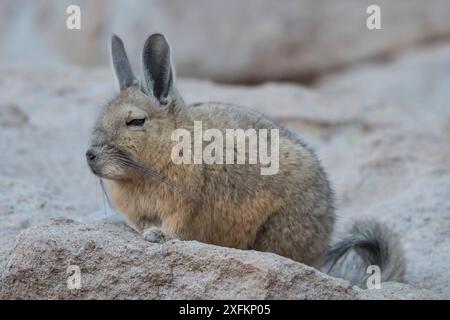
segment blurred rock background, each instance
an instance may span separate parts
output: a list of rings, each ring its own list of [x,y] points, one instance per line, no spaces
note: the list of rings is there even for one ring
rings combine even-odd
[[[446,41],[450,38],[450,4],[448,0],[376,0],[285,0],[281,1],[261,0],[242,1],[238,0],[191,0],[175,1],[153,0],[130,0],[125,2],[120,0],[2,0],[0,4],[0,59],[21,59],[36,63],[60,61],[83,66],[107,66],[109,62],[107,49],[111,35],[115,33],[124,38],[130,55],[137,66],[140,51],[147,36],[154,32],[164,32],[171,42],[179,76],[206,78],[219,81],[250,83],[277,80],[312,81],[321,75],[368,60],[385,59],[405,49],[437,42]],[[71,3],[81,7],[82,26],[80,31],[65,29],[66,9]],[[382,12],[382,30],[373,31],[366,29],[366,9],[371,4],[379,5]]]
[[[139,265],[142,274],[155,274],[150,265],[166,265],[163,258],[137,249],[146,246],[137,240],[130,245],[139,259],[107,260],[107,265],[99,264],[109,282],[97,275],[98,267],[89,262],[94,257],[110,257],[112,251],[103,247],[114,237],[118,251],[124,250],[122,243],[133,237],[128,232],[118,240],[119,231],[110,226],[103,227],[110,232],[103,237],[100,226],[91,233],[86,225],[51,224],[47,227],[31,228],[49,218],[66,217],[85,223],[117,215],[108,205],[97,180],[88,170],[84,157],[91,128],[102,105],[116,93],[116,84],[109,66],[109,40],[112,32],[122,36],[137,72],[141,47],[149,33],[164,32],[171,41],[179,79],[178,86],[187,102],[214,100],[235,103],[258,109],[296,132],[315,149],[328,173],[337,197],[338,230],[342,231],[354,219],[366,216],[375,217],[392,227],[400,235],[408,261],[406,283],[429,290],[438,297],[450,297],[450,0],[367,1],[363,0],[207,1],[128,1],[2,0],[0,7],[0,297],[68,297],[63,287],[54,292],[42,289],[58,287],[69,259],[90,267],[90,287],[105,290],[98,295],[85,292],[78,297],[117,297],[116,280],[108,278],[124,265]],[[231,249],[230,254],[247,266],[264,271],[253,279],[253,271],[242,275],[250,286],[263,289],[252,295],[240,290],[239,297],[291,297],[354,298],[361,295],[345,291],[340,283],[313,277],[306,293],[297,291],[305,284],[287,281],[292,291],[269,288],[272,296],[265,291],[274,274],[284,279],[297,279],[297,266],[283,272],[286,264],[269,255],[257,255],[250,261]],[[162,285],[165,297],[211,297],[227,290],[225,286],[206,293],[176,284],[196,281],[180,272]],[[186,243],[186,250],[202,258],[204,270],[216,263],[211,257],[216,251],[215,247]],[[382,30],[369,31],[366,27],[366,8],[370,3],[381,6]],[[78,4],[81,8],[82,30],[68,31],[65,26],[68,4]],[[400,285],[395,297],[424,297]],[[341,289],[331,294],[315,285],[315,280]],[[136,283],[120,283],[122,294],[133,292]],[[204,283],[218,284],[216,274],[210,269]],[[74,249],[69,232],[86,241]],[[156,297],[145,286],[134,297]],[[28,278],[33,279],[34,287],[23,283]],[[230,274],[241,275],[238,265]],[[47,264],[41,259],[53,256]],[[260,260],[268,261],[269,269]],[[152,260],[148,267],[141,264]]]

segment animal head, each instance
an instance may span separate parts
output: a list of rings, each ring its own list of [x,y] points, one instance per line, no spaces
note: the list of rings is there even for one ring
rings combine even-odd
[[[175,87],[174,73],[171,61],[169,45],[162,34],[153,34],[146,41],[142,52],[141,77],[140,83],[135,76],[128,59],[122,40],[116,36],[112,37],[111,46],[112,62],[121,92],[115,98],[104,107],[92,133],[91,144],[86,153],[88,163],[93,173],[99,177],[113,180],[130,179],[143,173],[154,175],[170,162],[171,133],[179,122],[183,112],[184,104]]]

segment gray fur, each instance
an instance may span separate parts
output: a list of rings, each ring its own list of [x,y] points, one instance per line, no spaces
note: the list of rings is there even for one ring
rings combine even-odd
[[[390,281],[402,281],[406,266],[404,255],[398,239],[395,234],[385,226],[374,220],[364,220],[355,222],[348,235],[338,242],[327,252],[322,269],[329,274],[335,277],[343,278],[349,280],[351,284],[366,288],[368,277],[371,275],[366,272],[368,266],[375,265],[379,267],[381,271],[381,282]]]
[[[123,42],[117,35],[113,35],[111,41],[111,53],[113,65],[116,76],[119,83],[120,90],[124,90],[124,89],[137,84],[138,82],[133,72],[126,53]]]
[[[174,79],[171,62],[170,49],[168,42],[162,34],[152,34],[146,41],[142,53],[143,88],[147,94],[154,97],[162,104],[167,104],[169,95],[172,92]]]

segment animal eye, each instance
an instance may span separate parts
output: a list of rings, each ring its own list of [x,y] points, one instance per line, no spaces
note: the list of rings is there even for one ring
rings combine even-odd
[[[133,119],[126,122],[126,125],[129,126],[142,127],[144,124],[146,119],[144,118],[142,119]]]

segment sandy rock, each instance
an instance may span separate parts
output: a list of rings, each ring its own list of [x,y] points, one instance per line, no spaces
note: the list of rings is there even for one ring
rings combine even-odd
[[[438,46],[434,46],[421,50],[411,50],[401,55],[396,56],[387,63],[376,63],[359,66],[323,79],[319,85],[321,92],[329,95],[338,93],[347,97],[351,96],[356,100],[394,102],[403,104],[410,109],[435,110],[439,113],[450,115],[449,103],[450,99],[450,58],[450,44],[446,42]]]
[[[88,80],[84,79],[85,74],[78,69],[67,67],[34,67],[30,65],[21,65],[11,66],[1,65],[1,72],[9,81],[0,81],[0,115],[9,114],[9,106],[14,105],[19,106],[22,113],[26,114],[27,124],[20,127],[0,127],[1,133],[0,145],[1,155],[0,177],[25,180],[26,183],[45,188],[49,186],[57,188],[67,199],[72,199],[80,213],[86,213],[103,207],[103,197],[98,180],[90,174],[85,159],[85,152],[87,148],[92,125],[101,105],[114,94],[114,82],[104,83],[110,74],[107,70],[88,72]]]
[[[205,1],[197,0],[168,1],[156,0],[135,0],[131,6],[119,0],[101,1],[80,0],[76,2],[81,7],[81,30],[69,30],[64,26],[67,18],[66,9],[73,1],[49,1],[5,0],[0,5],[0,39],[3,44],[0,53],[1,60],[20,59],[41,64],[47,62],[64,61],[86,66],[105,65],[109,63],[107,48],[112,32],[124,37],[131,56],[137,67],[141,50],[146,37],[153,32],[164,32],[172,42],[178,74],[182,76],[209,78],[224,81],[250,82],[281,79],[288,80],[311,80],[320,74],[375,57],[387,57],[400,50],[433,40],[434,42],[448,39],[450,28],[448,21],[450,14],[450,3],[446,0],[379,0],[375,3],[381,6],[382,30],[368,30],[366,26],[367,7],[375,2],[368,0],[284,0],[282,4],[269,0],[246,1],[232,0],[224,2],[220,0]]]
[[[309,267],[269,253],[237,250],[203,244],[193,241],[172,241],[162,245],[148,243],[131,229],[123,225],[104,223],[79,224],[69,220],[59,219],[48,224],[30,228],[19,235],[1,277],[0,298],[5,299],[19,298],[24,299],[66,299],[70,298],[85,299],[369,299],[434,298],[429,292],[398,284],[394,286],[387,284],[386,289],[364,291],[355,287],[350,287],[346,281],[331,278]],[[67,268],[71,265],[77,265],[81,271],[81,288],[69,290],[67,286]]]
[[[51,217],[70,216],[81,218],[81,215],[75,213],[75,209],[76,205],[57,188],[42,182],[40,186],[35,185],[34,182],[17,179],[0,177],[0,268],[5,263],[8,250],[12,247],[15,238],[19,232],[29,227],[37,224]]]
[[[27,124],[28,120],[28,118],[27,114],[22,111],[19,106],[18,106],[14,104],[11,104],[0,108],[0,126],[7,127],[22,127]]]

